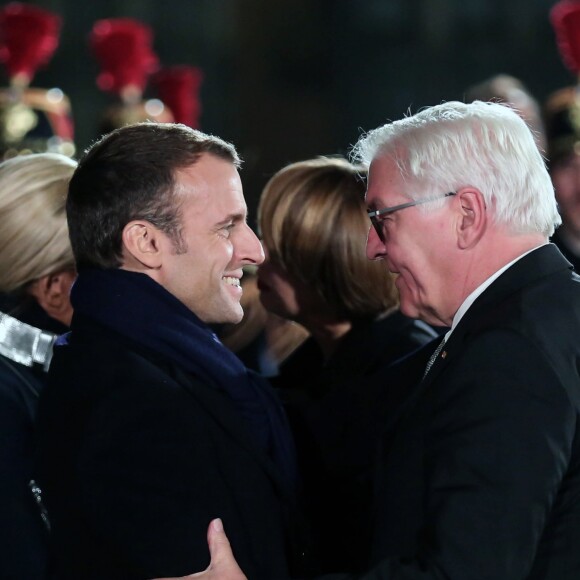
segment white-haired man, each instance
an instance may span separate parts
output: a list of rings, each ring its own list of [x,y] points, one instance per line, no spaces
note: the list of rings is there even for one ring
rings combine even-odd
[[[396,274],[404,314],[449,327],[444,344],[433,353],[422,380],[386,425],[378,476],[373,554],[365,579],[513,580],[517,579],[570,580],[580,578],[580,301],[580,279],[548,238],[560,222],[550,179],[530,131],[516,113],[498,104],[445,103],[370,132],[356,146],[357,157],[370,166],[367,199],[372,224],[367,243],[368,258],[381,260]],[[219,531],[209,529],[215,552],[213,566],[205,576],[237,579],[239,572],[230,566]]]

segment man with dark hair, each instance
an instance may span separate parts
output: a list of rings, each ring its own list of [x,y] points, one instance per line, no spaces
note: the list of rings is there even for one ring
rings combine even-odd
[[[58,578],[140,579],[179,574],[207,565],[206,527],[218,515],[226,522],[234,552],[252,578],[284,578],[289,568],[290,521],[295,470],[289,435],[279,404],[267,387],[220,344],[208,324],[240,322],[243,313],[240,305],[242,266],[263,262],[262,246],[246,222],[247,210],[238,171],[239,159],[233,145],[181,125],[144,123],[116,130],[101,139],[84,155],[71,181],[67,209],[71,241],[79,274],[70,296],[75,312],[69,335],[56,347],[48,386],[40,402],[38,478],[51,519],[55,566]]]

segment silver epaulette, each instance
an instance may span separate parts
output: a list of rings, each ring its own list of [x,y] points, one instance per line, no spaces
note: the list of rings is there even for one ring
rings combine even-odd
[[[22,322],[7,314],[0,312],[0,354],[8,359],[28,367],[32,367],[36,364],[42,365],[44,372],[48,370],[52,358],[53,346],[58,335],[37,328]]]

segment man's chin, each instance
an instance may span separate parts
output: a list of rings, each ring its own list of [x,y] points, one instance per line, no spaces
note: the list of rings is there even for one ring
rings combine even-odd
[[[404,304],[406,303],[402,302],[401,301],[399,310],[400,309],[401,313],[410,318],[418,318],[418,312],[416,308],[410,305]]]
[[[419,311],[416,305],[412,300],[408,299],[406,289],[401,290],[399,286],[400,301],[399,306],[400,311],[406,316],[410,318],[419,318]]]
[[[236,316],[231,318],[228,322],[231,324],[239,324],[243,319],[243,313],[242,315]]]
[[[241,322],[244,316],[244,311],[241,305],[238,303],[236,306],[232,307],[230,312],[228,314],[228,318],[227,322],[231,324],[237,324]]]
[[[236,305],[229,304],[221,308],[218,313],[216,306],[211,314],[205,317],[206,318],[200,316],[200,319],[207,324],[214,325],[238,324],[242,321],[244,314],[243,309],[239,303]]]

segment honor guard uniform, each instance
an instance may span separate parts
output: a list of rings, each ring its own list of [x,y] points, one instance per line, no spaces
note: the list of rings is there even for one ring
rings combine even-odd
[[[99,129],[100,134],[107,133],[119,127],[149,120],[159,122],[174,122],[174,116],[160,99],[144,99],[143,95],[151,74],[158,70],[159,60],[152,47],[153,33],[150,27],[136,20],[127,18],[98,20],[94,25],[89,38],[90,47],[100,67],[100,73],[97,78],[97,84],[100,89],[115,95],[116,101],[105,110]]]
[[[48,63],[58,46],[61,21],[59,16],[38,7],[14,2],[0,8],[0,58],[8,77],[8,87],[0,89],[0,160],[24,153],[49,151],[73,156],[75,151],[73,140],[73,124],[69,100],[59,88],[42,89],[29,86],[39,67]]]
[[[580,75],[580,2],[565,0],[555,4],[550,13],[551,20],[556,36],[558,48],[563,62],[576,78],[576,84],[560,89],[549,95],[544,104],[543,111],[547,142],[547,154],[550,172],[554,186],[559,209],[562,217],[562,224],[551,239],[557,245],[568,260],[573,264],[576,271],[580,273],[580,86],[578,82]]]
[[[203,76],[202,70],[198,67],[186,65],[176,65],[160,69],[152,78],[152,83],[161,100],[169,107],[173,114],[175,122],[182,123],[195,129],[200,129],[200,118],[202,110],[200,92]]]

